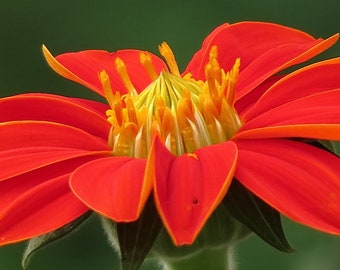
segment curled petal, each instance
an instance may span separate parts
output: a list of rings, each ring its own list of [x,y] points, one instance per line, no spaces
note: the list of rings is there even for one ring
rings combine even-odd
[[[144,173],[146,161],[145,159],[139,159],[124,157],[108,157],[90,162],[80,167],[72,174],[70,182],[71,187],[75,195],[89,207],[99,213],[118,222],[130,222],[136,220],[139,216],[148,197],[152,188],[152,182],[148,179],[144,177]]]
[[[144,89],[147,85],[151,83],[151,79],[147,71],[141,63],[139,57],[143,51],[135,50],[122,50],[115,52],[110,52],[99,50],[89,50],[62,54],[55,57],[43,45],[43,52],[48,63],[55,72],[62,76],[85,86],[103,96],[104,94],[101,83],[98,78],[98,74],[103,70],[109,75],[112,89],[120,92],[123,94],[128,93],[115,67],[115,59],[118,57],[123,60],[127,68],[128,73],[134,86],[138,92]],[[151,59],[157,73],[167,69],[165,63],[158,57],[150,53]]]
[[[251,191],[282,213],[296,221],[309,226],[326,232],[340,234],[340,188],[339,175],[340,162],[339,158],[325,151],[315,147],[298,142],[278,139],[262,139],[257,140],[241,140],[236,142],[239,150],[238,165],[234,176],[245,186]]]
[[[237,156],[237,148],[233,142],[228,142],[221,144],[208,146],[200,149],[190,154],[186,154],[176,157],[168,151],[158,139],[155,139],[153,147],[153,153],[150,157],[148,169],[148,173],[154,173],[154,194],[157,207],[164,224],[173,240],[176,245],[191,244],[195,239],[209,217],[221,201],[226,193],[233,177]]]
[[[44,234],[57,229],[63,226],[77,218],[86,212],[89,209],[77,199],[70,190],[68,183],[69,179],[69,173],[55,178],[41,184],[17,197],[10,205],[0,211],[0,245],[16,242]]]

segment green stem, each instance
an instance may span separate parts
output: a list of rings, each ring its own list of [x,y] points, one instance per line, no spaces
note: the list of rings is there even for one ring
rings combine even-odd
[[[235,270],[234,255],[233,248],[229,247],[228,250],[224,247],[225,248],[209,248],[201,250],[200,251],[178,259],[172,259],[162,258],[162,263],[164,267],[163,270],[204,270],[208,269],[219,270]]]

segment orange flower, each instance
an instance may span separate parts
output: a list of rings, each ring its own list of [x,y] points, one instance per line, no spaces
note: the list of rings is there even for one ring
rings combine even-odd
[[[339,158],[324,149],[309,144],[304,138],[315,140],[340,140],[340,58],[333,59],[313,64],[286,75],[278,75],[284,68],[306,61],[334,44],[339,35],[325,39],[315,39],[304,32],[274,24],[255,22],[243,22],[230,25],[224,24],[215,29],[205,40],[201,49],[195,54],[184,72],[180,73],[170,47],[165,42],[158,48],[166,63],[148,51],[124,50],[113,53],[97,50],[68,53],[53,57],[44,46],[44,54],[51,67],[60,75],[86,86],[106,99],[107,105],[99,102],[46,94],[26,94],[0,99],[0,157],[2,168],[0,175],[0,243],[4,244],[23,240],[52,231],[79,217],[90,209],[117,222],[131,222],[138,219],[151,193],[156,204],[158,213],[169,234],[176,245],[192,244],[212,213],[227,194],[232,180],[239,182],[271,206],[294,220],[320,230],[336,234],[340,233],[340,207]]]

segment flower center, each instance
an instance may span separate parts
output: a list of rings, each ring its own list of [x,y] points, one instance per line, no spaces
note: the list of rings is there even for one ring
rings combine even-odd
[[[104,70],[98,75],[102,84],[106,98],[111,108],[107,112],[108,120],[112,126],[109,137],[109,145],[113,148],[113,155],[137,157],[147,157],[149,147],[153,136],[157,133],[163,140],[165,145],[173,154],[178,155],[185,153],[191,153],[201,147],[226,141],[240,128],[242,124],[234,107],[235,90],[240,62],[238,58],[232,69],[226,73],[220,66],[217,59],[217,47],[212,45],[209,61],[205,67],[206,81],[197,81],[188,74],[181,76],[173,53],[167,43],[159,45],[159,51],[165,59],[170,71],[163,71],[158,75],[152,63],[151,56],[146,52],[140,53],[140,60],[153,82],[138,94],[129,77],[124,63],[120,58],[116,58],[115,65],[122,81],[128,90],[128,94],[121,96],[119,92],[112,92],[108,75]]]

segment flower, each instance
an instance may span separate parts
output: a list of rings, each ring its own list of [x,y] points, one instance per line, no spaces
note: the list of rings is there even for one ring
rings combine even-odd
[[[87,87],[106,99],[107,104],[83,99],[33,93],[8,97],[0,99],[0,157],[2,169],[0,173],[0,243],[4,244],[23,240],[55,230],[78,218],[86,212],[92,210],[119,223],[131,222],[138,219],[151,193],[162,221],[174,243],[180,245],[193,243],[209,217],[226,195],[232,181],[237,181],[278,211],[298,222],[323,231],[336,234],[340,234],[340,207],[339,158],[325,149],[312,145],[319,140],[340,140],[340,58],[315,63],[285,75],[280,71],[307,60],[325,50],[336,42],[338,34],[326,39],[316,39],[306,33],[276,24],[257,22],[242,22],[234,24],[224,24],[215,29],[204,41],[201,49],[195,54],[182,74],[179,70],[173,52],[165,42],[160,45],[159,50],[165,62],[152,53],[138,50],[123,50],[113,53],[97,50],[61,54],[54,58],[44,46],[43,51],[48,64],[59,74]]]

